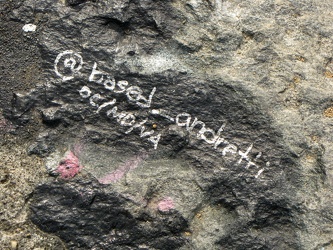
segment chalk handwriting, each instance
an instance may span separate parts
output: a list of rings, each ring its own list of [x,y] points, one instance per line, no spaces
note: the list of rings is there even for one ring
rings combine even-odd
[[[244,160],[245,164],[244,168],[249,169],[250,167],[261,168],[256,162],[262,155],[260,151],[253,161],[249,155],[253,147],[253,144],[250,145],[245,152],[241,151],[236,145],[229,142],[221,135],[226,125],[224,123],[216,132],[212,129],[207,127],[205,123],[199,120],[195,116],[193,120],[190,114],[186,113],[180,113],[174,118],[167,114],[166,110],[158,109],[160,110],[153,109],[151,113],[154,115],[159,115],[166,118],[170,121],[175,121],[175,124],[180,127],[184,127],[187,131],[195,135],[196,138],[204,141],[208,144],[213,145],[213,148],[223,156],[230,155],[238,155],[239,157],[237,164],[241,165]],[[257,175],[257,179],[264,170],[263,168],[258,171]],[[269,167],[269,161],[265,164]]]
[[[121,126],[130,128],[124,134],[129,134],[135,129],[140,130],[140,138],[145,138],[153,144],[154,149],[157,149],[159,140],[160,140],[161,136],[160,134],[155,134],[155,130],[146,131],[145,123],[146,123],[148,119],[138,122],[134,113],[130,112],[119,112],[117,106],[113,106],[116,104],[116,98],[110,101],[105,98],[99,94],[92,95],[92,92],[89,87],[83,86],[79,92],[82,98],[87,99],[89,98],[89,102],[91,106],[97,108],[96,113],[100,113],[103,109],[107,110],[106,112],[106,116],[112,119],[112,118],[116,119],[117,123]],[[101,105],[97,104],[101,101],[103,102]]]
[[[129,86],[129,85],[128,81],[122,80],[116,82],[114,78],[106,73],[99,70],[97,70],[97,63],[95,62],[91,73],[89,77],[89,81],[92,82],[103,85],[105,89],[112,91],[115,93],[125,93],[129,102],[134,103],[138,106],[142,108],[150,108],[152,100],[153,97],[156,91],[156,87],[154,87],[151,91],[151,92],[147,98],[143,96],[143,92],[141,88],[137,86]]]
[[[63,81],[67,81],[74,78],[74,75],[78,73],[81,69],[83,64],[83,59],[81,55],[70,50],[68,50],[61,53],[57,56],[54,64],[54,68],[55,72],[58,76],[62,78]]]
[[[210,128],[202,121],[188,113],[179,113],[174,117],[165,110],[161,109],[153,109],[149,112],[154,116],[160,116],[177,125],[183,128],[191,134],[198,140],[202,140],[213,148],[216,152],[220,153],[223,157],[228,156],[236,157],[237,161],[236,164],[242,166],[246,169],[254,168],[259,169],[254,178],[258,178],[265,169],[260,167],[256,162],[262,155],[260,151],[253,160],[249,155],[253,147],[252,142],[245,151],[238,148],[238,146],[225,139],[222,134],[226,125],[223,123],[217,131]],[[94,108],[96,113],[100,114],[102,113],[111,119],[115,119],[118,124],[123,127],[128,127],[124,134],[129,134],[135,130],[139,132],[140,138],[145,139],[153,144],[153,148],[157,150],[161,135],[152,129],[148,129],[146,125],[148,119],[139,119],[134,112],[120,111],[116,105],[117,101],[114,97],[112,101],[99,93],[92,93],[92,91],[88,86],[84,86],[78,91],[81,98],[89,100],[90,105]],[[103,86],[105,90],[113,93],[126,95],[128,102],[144,109],[150,108],[152,103],[153,97],[156,91],[156,86],[151,90],[149,95],[145,98],[143,90],[139,87],[131,84],[125,80],[116,81],[113,76],[98,69],[98,64],[94,62],[88,81]],[[54,69],[57,76],[61,77],[63,82],[73,79],[79,72],[82,68],[83,62],[81,55],[70,50],[68,50],[59,54],[56,58],[54,64]],[[266,167],[270,166],[270,162],[266,162]]]

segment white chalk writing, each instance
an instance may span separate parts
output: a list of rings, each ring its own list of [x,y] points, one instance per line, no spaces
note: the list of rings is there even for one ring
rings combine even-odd
[[[222,124],[217,131],[210,128],[202,121],[188,113],[180,113],[174,116],[170,114],[164,109],[151,109],[150,114],[154,116],[160,116],[177,125],[183,128],[191,134],[198,140],[202,140],[209,145],[224,157],[238,157],[236,165],[244,165],[245,170],[253,167],[259,170],[255,176],[256,179],[261,175],[264,170],[255,162],[263,155],[260,151],[253,160],[250,155],[253,146],[252,142],[244,152],[236,145],[225,139],[222,135],[227,124]],[[158,144],[161,138],[161,134],[152,129],[148,129],[147,123],[148,119],[139,118],[134,112],[120,111],[115,98],[108,99],[104,91],[102,96],[100,93],[95,93],[87,86],[83,86],[78,92],[83,99],[87,99],[97,114],[104,114],[111,119],[115,119],[118,124],[123,127],[128,127],[124,134],[128,134],[138,130],[140,138],[145,139],[153,144],[154,149],[158,149]],[[132,104],[136,105],[140,108],[147,109],[151,107],[153,97],[156,91],[156,87],[153,87],[148,96],[144,97],[144,91],[139,87],[131,84],[125,80],[118,80],[117,82],[113,76],[98,69],[98,64],[94,62],[88,81],[103,86],[107,93],[123,94],[127,97],[127,101]],[[55,58],[54,69],[57,76],[61,77],[63,82],[73,79],[77,75],[81,69],[83,64],[83,60],[80,54],[68,50],[61,53]],[[265,166],[271,166],[268,161]]]
[[[117,106],[113,106],[116,104],[116,98],[110,101],[105,98],[99,94],[90,95],[92,92],[89,87],[83,86],[79,92],[82,98],[89,98],[90,105],[97,108],[96,113],[100,113],[104,109],[112,107],[112,108],[107,110],[106,113],[107,117],[111,118],[115,118],[117,122],[120,126],[127,127],[131,127],[124,134],[128,134],[134,130],[134,129],[138,129],[140,132],[140,138],[147,138],[147,140],[153,144],[154,149],[157,149],[158,143],[160,139],[161,135],[159,134],[155,135],[155,130],[146,131],[146,127],[144,126],[147,121],[148,120],[144,120],[136,123],[136,117],[134,113],[130,112],[119,112]],[[99,105],[99,101],[106,101]]]
[[[67,81],[74,78],[74,75],[78,73],[81,69],[83,64],[83,59],[81,55],[70,50],[68,50],[61,53],[57,56],[54,64],[54,68],[55,72],[58,76],[62,78],[63,81]]]
[[[212,129],[207,127],[205,123],[201,121],[194,117],[193,122],[191,115],[187,113],[181,113],[176,116],[175,119],[168,115],[166,111],[159,109],[160,110],[153,109],[151,113],[154,115],[159,115],[166,118],[171,121],[175,121],[176,125],[180,127],[184,127],[188,132],[195,134],[196,138],[204,141],[208,144],[212,144],[214,149],[222,154],[222,156],[238,154],[240,157],[237,162],[239,166],[244,160],[245,164],[245,168],[248,169],[252,166],[256,168],[261,168],[254,162],[262,156],[262,152],[259,152],[253,161],[251,159],[249,155],[253,147],[251,143],[245,152],[241,151],[236,145],[229,142],[224,138],[221,135],[226,125],[224,123],[216,132]],[[256,176],[257,179],[260,175],[265,169],[260,169]],[[269,161],[265,164],[269,167]],[[220,145],[223,147],[220,149]]]

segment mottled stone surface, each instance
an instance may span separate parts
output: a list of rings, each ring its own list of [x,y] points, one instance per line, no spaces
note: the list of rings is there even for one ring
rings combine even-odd
[[[16,36],[13,45],[1,45],[2,60],[0,64],[4,71],[1,105],[0,130],[11,136],[4,139],[25,150],[25,158],[44,163],[44,167],[35,168],[40,176],[29,186],[33,191],[24,205],[27,214],[22,223],[32,223],[48,235],[48,242],[59,242],[51,249],[61,249],[60,244],[69,249],[331,249],[333,241],[333,194],[332,141],[333,27],[332,4],[328,1],[220,1],[157,1],[103,0],[33,1],[27,0],[16,4],[5,2],[1,10],[5,25],[3,40],[7,41]],[[17,245],[23,249],[34,248],[23,241]],[[9,228],[0,228],[3,235],[9,235]],[[8,216],[3,218],[10,225]]]

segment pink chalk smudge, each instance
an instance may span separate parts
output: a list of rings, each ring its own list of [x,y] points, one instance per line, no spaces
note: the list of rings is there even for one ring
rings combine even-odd
[[[82,168],[79,163],[79,159],[76,156],[72,151],[69,151],[66,156],[64,160],[62,160],[56,170],[57,173],[59,173],[61,178],[66,179],[70,179],[77,175],[81,169]]]
[[[125,176],[128,172],[137,168],[142,161],[148,157],[148,155],[146,154],[141,154],[131,158],[122,165],[121,165],[114,171],[99,179],[98,181],[102,184],[109,184],[113,182],[116,182]]]
[[[159,201],[158,205],[157,206],[158,210],[162,212],[166,212],[170,211],[170,210],[175,208],[174,202],[172,198],[168,197],[164,198],[163,200]]]

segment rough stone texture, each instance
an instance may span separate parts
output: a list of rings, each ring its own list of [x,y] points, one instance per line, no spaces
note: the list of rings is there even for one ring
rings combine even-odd
[[[57,235],[68,249],[333,249],[333,224],[332,113],[333,49],[332,4],[328,1],[272,1],[199,1],[132,1],[128,0],[106,1],[75,1],[27,0],[16,4],[5,1],[1,9],[5,25],[13,25],[13,31],[4,27],[4,42],[17,37],[11,48],[1,44],[1,67],[5,70],[2,80],[0,130],[12,135],[33,161],[43,161],[46,169],[36,168],[42,176],[30,186],[35,189],[28,202],[30,220],[47,234],[50,243]],[[36,24],[35,32],[16,29],[26,24]],[[24,249],[31,247],[25,243],[18,246]],[[59,243],[52,249],[61,249]],[[23,74],[28,68],[29,77]],[[17,50],[22,51],[20,60]]]
[[[71,249],[103,249],[107,248],[120,249],[138,248],[143,249],[155,248],[160,249],[176,249],[183,245],[186,241],[182,234],[188,227],[187,223],[183,217],[176,211],[171,211],[167,214],[152,214],[147,211],[142,211],[135,213],[126,208],[136,205],[133,202],[117,194],[105,189],[95,182],[89,181],[77,181],[70,183],[57,182],[57,184],[49,185],[42,185],[37,188],[36,202],[32,209],[34,215],[31,220],[37,225],[41,225],[41,229],[50,232],[59,232],[62,238]],[[49,208],[47,215],[44,211]],[[45,196],[49,197],[45,203]]]

